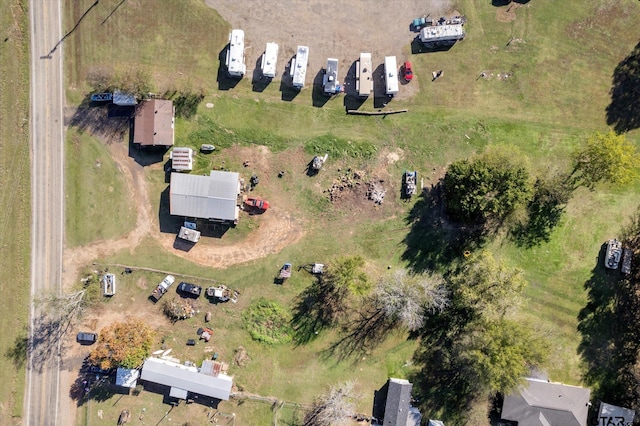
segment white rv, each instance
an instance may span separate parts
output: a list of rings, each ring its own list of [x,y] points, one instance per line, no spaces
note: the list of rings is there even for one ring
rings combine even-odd
[[[462,23],[456,23],[454,24],[445,24],[425,27],[420,31],[419,38],[422,43],[426,45],[453,45],[456,41],[463,40],[465,36],[464,28]]]
[[[306,46],[298,46],[296,56],[292,61],[290,71],[290,75],[292,78],[292,83],[295,88],[301,89],[305,86],[306,73],[308,61],[309,48]]]
[[[338,59],[332,58],[328,58],[327,62],[327,66],[323,78],[323,85],[324,93],[329,94],[335,94],[341,91],[338,79]]]
[[[241,77],[246,73],[246,69],[244,53],[244,30],[234,29],[229,36],[229,46],[226,57],[226,65],[229,75],[233,77]]]
[[[386,56],[384,62],[385,81],[386,87],[386,94],[390,96],[397,94],[399,90],[398,71],[396,60],[396,56]]]
[[[269,78],[274,78],[277,74],[276,67],[279,48],[278,44],[270,42],[266,44],[266,49],[262,57],[262,61],[261,66],[263,76]]]
[[[356,65],[356,89],[360,97],[368,97],[373,89],[372,68],[372,64],[371,53],[361,53],[360,58]]]

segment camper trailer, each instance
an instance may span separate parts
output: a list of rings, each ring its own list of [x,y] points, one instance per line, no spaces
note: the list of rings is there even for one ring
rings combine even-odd
[[[459,40],[463,40],[465,36],[465,32],[463,27],[463,23],[453,23],[447,24],[428,26],[421,29],[419,36],[420,41],[427,46],[445,46],[452,45]]]
[[[323,90],[325,94],[335,94],[341,91],[338,79],[338,59],[332,58],[328,58],[327,64],[323,78]]]
[[[241,77],[246,73],[246,69],[244,53],[244,30],[234,29],[229,36],[229,46],[226,57],[226,65],[229,75],[233,77]]]
[[[292,83],[293,87],[300,89],[304,88],[305,83],[308,60],[309,48],[306,46],[298,46],[296,56],[292,61],[290,71],[290,75],[292,78]]]
[[[270,42],[266,44],[266,49],[262,57],[262,61],[261,65],[262,75],[268,78],[274,78],[277,74],[276,67],[279,48],[278,44]]]
[[[385,93],[389,96],[393,96],[398,93],[399,89],[398,72],[397,64],[395,56],[386,56],[384,62],[385,81],[386,89]]]
[[[356,64],[356,88],[359,97],[363,97],[364,98],[369,96],[373,89],[372,68],[372,64],[371,53],[361,53],[359,60]]]

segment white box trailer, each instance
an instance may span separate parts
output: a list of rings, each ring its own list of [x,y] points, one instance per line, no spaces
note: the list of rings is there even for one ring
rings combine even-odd
[[[397,94],[399,90],[398,71],[397,64],[395,56],[386,56],[384,62],[385,81],[386,87],[386,94],[390,96]]]
[[[341,90],[338,79],[338,59],[332,58],[328,58],[327,64],[323,78],[323,87],[324,93],[329,94],[333,94],[337,93]]]
[[[277,73],[276,67],[277,63],[277,59],[279,51],[279,47],[277,43],[271,42],[267,43],[265,51],[262,57],[261,70],[264,77],[272,78],[276,77]]]
[[[296,88],[300,89],[304,87],[305,83],[307,66],[308,62],[309,48],[306,46],[298,46],[296,56],[292,61],[290,71],[290,75],[292,78],[292,85]]]
[[[371,53],[361,53],[359,60],[356,64],[356,89],[360,97],[368,97],[373,89],[372,64]]]
[[[246,69],[244,51],[244,30],[234,29],[229,36],[229,46],[226,57],[226,65],[229,75],[235,77],[241,77],[246,73]]]

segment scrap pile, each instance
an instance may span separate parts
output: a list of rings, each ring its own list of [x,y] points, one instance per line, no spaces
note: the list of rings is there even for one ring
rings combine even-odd
[[[360,171],[353,171],[350,175],[348,170],[346,174],[336,179],[330,188],[324,191],[329,193],[329,197],[331,202],[339,200],[343,192],[347,189],[351,189],[361,184],[361,181],[364,176],[364,172]]]
[[[192,299],[173,299],[173,300],[165,302],[164,308],[164,312],[170,319],[175,320],[185,319],[193,317],[197,313],[199,312],[199,304],[196,300]]]
[[[374,201],[375,204],[380,204],[383,202],[386,191],[382,186],[381,181],[373,182],[367,182],[367,195],[370,200]]]

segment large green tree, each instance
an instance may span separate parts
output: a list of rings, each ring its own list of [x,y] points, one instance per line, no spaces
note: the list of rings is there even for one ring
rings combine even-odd
[[[624,134],[617,134],[613,131],[606,133],[596,133],[588,139],[585,148],[575,154],[575,165],[572,177],[577,184],[581,184],[592,190],[599,182],[609,182],[617,184],[624,184],[638,178],[638,169],[640,165],[640,157],[634,144],[628,141]]]
[[[493,147],[481,154],[470,159],[456,161],[449,166],[444,178],[444,191],[446,211],[451,218],[462,223],[473,224],[484,223],[490,220],[501,220],[507,216],[531,198],[532,190],[532,184],[526,163],[522,155],[509,148],[501,147]]]

